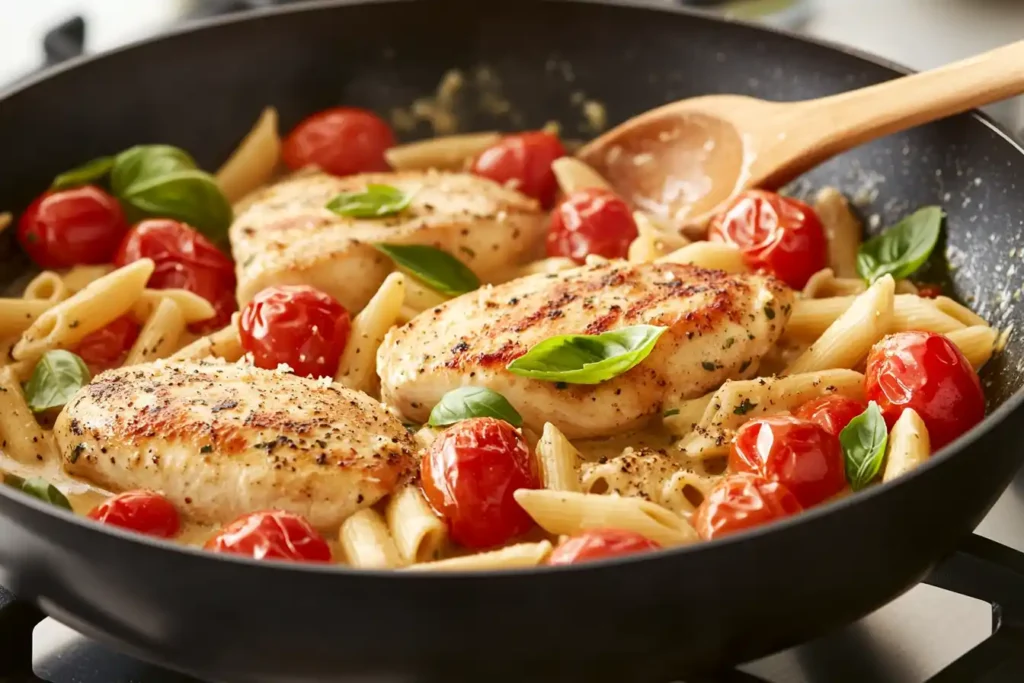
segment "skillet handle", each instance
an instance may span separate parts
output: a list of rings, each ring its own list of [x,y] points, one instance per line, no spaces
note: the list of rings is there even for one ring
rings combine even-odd
[[[20,600],[13,594],[0,586],[0,680],[9,680],[14,676],[21,676],[32,672],[32,638],[34,627],[46,617],[33,603]]]

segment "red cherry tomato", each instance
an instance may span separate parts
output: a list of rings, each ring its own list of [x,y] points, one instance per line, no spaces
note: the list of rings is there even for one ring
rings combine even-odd
[[[383,152],[395,145],[395,137],[389,125],[371,111],[348,107],[335,107],[316,113],[300,122],[284,140],[282,148],[282,157],[286,165],[294,170],[313,164],[325,172],[338,176],[390,170]]]
[[[776,416],[750,421],[740,428],[731,447],[728,463],[732,472],[752,472],[771,480],[780,482],[794,495],[803,507],[810,507],[840,492],[846,485],[844,459],[838,438],[816,423],[788,416]]]
[[[20,218],[17,231],[19,242],[35,263],[44,268],[63,268],[81,264],[99,264],[109,262],[128,228],[121,206],[116,199],[98,187],[88,185],[71,189],[44,193],[27,208]]]
[[[625,202],[612,192],[604,189],[594,188],[574,192],[560,202],[552,212],[550,228],[547,238],[547,252],[549,256],[569,257],[581,264],[585,262],[587,254],[594,254],[610,258],[626,258],[630,244],[637,236],[638,230],[631,212]]]
[[[546,132],[536,131],[505,136],[502,140],[479,155],[472,165],[471,170],[474,174],[491,179],[538,200],[545,209],[551,207],[558,191],[558,184],[551,167],[553,161],[566,155],[565,149],[557,136]]]
[[[275,286],[260,291],[243,309],[239,322],[241,343],[244,350],[253,354],[255,366],[272,370],[282,363],[289,365],[297,375],[305,377],[334,376],[350,334],[351,323],[348,311],[331,296],[311,286]]]
[[[827,242],[821,222],[812,208],[805,203],[770,192],[751,190],[741,194],[721,213],[712,218],[709,228],[709,240],[734,244],[741,250],[747,263],[752,269],[767,271],[797,289],[803,288],[810,276],[827,266]]]
[[[102,328],[87,335],[71,350],[82,358],[94,375],[105,370],[120,366],[138,337],[141,328],[139,324],[127,314],[116,319]]]
[[[554,550],[548,560],[548,565],[565,565],[660,549],[660,545],[635,532],[615,529],[596,529],[586,531],[563,542]]]
[[[877,402],[890,429],[905,408],[912,408],[918,413],[928,429],[932,451],[937,450],[959,437],[981,421],[985,413],[985,396],[977,374],[957,346],[943,336],[929,332],[912,331],[889,335],[875,344],[868,356],[865,377],[865,389],[868,400]]]
[[[795,417],[813,422],[819,425],[832,435],[838,437],[841,431],[848,425],[850,421],[864,412],[868,406],[863,402],[839,395],[828,395],[812,399],[803,404],[794,413]]]
[[[95,520],[148,535],[164,538],[171,538],[177,535],[180,529],[180,517],[174,505],[167,499],[158,493],[147,490],[137,490],[122,493],[107,499],[89,512],[88,516]]]
[[[771,522],[801,512],[803,508],[795,496],[783,484],[750,474],[735,474],[728,477],[712,489],[698,508],[693,518],[694,527],[700,537],[707,540]]]
[[[212,551],[242,555],[258,559],[265,559],[313,562],[330,562],[332,558],[330,547],[315,529],[300,515],[280,510],[272,510],[252,513],[243,516],[222,529],[205,544],[204,548]]]
[[[943,291],[941,285],[935,284],[920,284],[918,287],[918,296],[925,298],[931,298],[933,299],[942,296]]]
[[[469,548],[484,548],[500,545],[533,527],[532,520],[513,498],[515,490],[541,488],[528,447],[519,433],[508,423],[492,418],[471,418],[457,423],[442,433],[424,456],[421,465],[421,486],[424,494],[432,506],[449,524],[452,537],[459,543]]]
[[[115,265],[119,267],[143,258],[151,258],[155,263],[155,270],[148,282],[149,287],[157,289],[182,288],[206,299],[213,305],[216,312],[214,318],[189,326],[193,332],[203,333],[225,327],[230,320],[231,315],[237,308],[234,292],[236,284],[234,266],[231,260],[200,233],[186,224],[170,219],[149,219],[134,225],[121,243],[114,258]]]

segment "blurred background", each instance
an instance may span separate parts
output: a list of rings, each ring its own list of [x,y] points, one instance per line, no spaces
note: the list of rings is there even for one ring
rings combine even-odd
[[[766,22],[865,50],[915,69],[928,69],[1024,37],[1024,0],[642,0],[649,4],[674,4]],[[50,62],[72,56],[79,51],[102,51],[150,35],[182,21],[280,4],[290,0],[0,0],[0,88]],[[993,106],[988,112],[1019,136],[1024,132],[1024,98]]]

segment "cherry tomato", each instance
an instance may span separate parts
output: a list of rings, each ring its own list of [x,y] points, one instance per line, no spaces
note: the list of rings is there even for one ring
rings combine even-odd
[[[128,228],[121,206],[115,198],[96,186],[88,185],[71,189],[45,193],[36,199],[20,217],[17,232],[18,241],[36,264],[43,268],[64,268],[82,264],[99,264],[109,262]]]
[[[660,549],[660,545],[635,532],[615,529],[595,529],[586,531],[578,535],[565,540],[554,550],[548,560],[548,565],[565,565]]]
[[[803,508],[795,496],[783,484],[754,475],[742,473],[731,475],[714,487],[698,508],[693,518],[694,527],[700,537],[707,540],[761,525],[801,512]]]
[[[626,258],[630,244],[637,236],[638,230],[631,212],[625,202],[612,192],[604,189],[594,188],[574,192],[560,202],[553,211],[547,241],[547,252],[549,256],[569,257],[582,265],[587,255],[594,254],[610,258]]]
[[[732,472],[752,472],[771,480],[780,482],[794,495],[803,507],[810,507],[840,492],[846,485],[844,459],[838,438],[816,423],[788,416],[777,416],[750,421],[740,428],[731,447],[728,463]]]
[[[890,429],[905,408],[912,408],[917,412],[927,427],[933,452],[951,442],[982,421],[985,413],[985,396],[977,374],[957,346],[942,335],[929,332],[912,331],[889,335],[875,344],[868,356],[865,377],[865,389],[868,400],[877,402]]]
[[[557,136],[546,132],[536,131],[505,136],[502,140],[479,155],[470,167],[473,173],[510,187],[539,201],[544,208],[552,207],[558,190],[558,184],[551,167],[553,161],[566,155],[565,149]]]
[[[810,421],[819,425],[832,435],[838,437],[841,431],[848,425],[850,421],[864,412],[867,406],[864,402],[838,395],[828,395],[812,399],[800,406],[794,413],[795,417]]]
[[[149,219],[134,225],[121,243],[113,262],[119,267],[143,258],[151,258],[155,263],[155,270],[148,282],[149,287],[157,289],[182,288],[206,299],[213,304],[216,313],[214,318],[189,326],[193,332],[202,333],[222,328],[227,325],[233,312],[237,309],[234,292],[236,284],[234,266],[231,260],[200,233],[186,224],[170,219]]]
[[[925,298],[931,298],[933,299],[943,295],[943,291],[941,285],[937,284],[920,284],[918,287],[918,296]]]
[[[273,369],[282,363],[289,365],[297,375],[305,377],[334,376],[350,334],[351,323],[348,311],[331,296],[309,285],[271,287],[260,291],[243,309],[239,322],[241,343],[244,350],[252,353],[256,367]]]
[[[315,529],[300,515],[280,510],[271,510],[251,513],[241,517],[222,529],[205,544],[204,548],[211,551],[243,555],[258,559],[268,559],[313,562],[330,562],[332,558],[330,547]]]
[[[811,275],[827,266],[827,242],[821,222],[811,207],[802,202],[770,192],[753,190],[740,194],[723,212],[712,218],[709,228],[709,240],[734,244],[742,251],[745,261],[752,269],[766,271],[781,279],[795,289],[802,289]]]
[[[177,510],[169,500],[160,494],[150,490],[136,490],[122,493],[107,499],[87,514],[91,519],[156,537],[171,538],[177,535],[180,529],[180,518]]]
[[[500,545],[533,527],[532,520],[513,498],[514,490],[541,488],[528,447],[519,433],[508,423],[492,418],[472,418],[457,423],[443,432],[433,443],[421,462],[421,486],[425,496],[435,510],[448,521],[453,539],[467,548],[484,548]]]
[[[373,112],[363,109],[347,107],[335,107],[317,113],[301,121],[283,141],[282,158],[286,165],[294,170],[313,164],[325,172],[338,176],[390,170],[383,152],[395,145],[395,138],[390,126]]]
[[[138,337],[141,327],[137,322],[128,315],[124,315],[82,338],[71,350],[82,358],[94,375],[105,370],[120,366]]]

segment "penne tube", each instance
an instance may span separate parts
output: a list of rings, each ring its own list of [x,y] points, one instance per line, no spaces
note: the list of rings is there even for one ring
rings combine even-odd
[[[281,142],[278,131],[278,115],[275,108],[267,107],[263,111],[253,127],[216,174],[217,185],[230,203],[235,203],[246,195],[269,182],[273,176],[279,162],[281,149]]]
[[[393,493],[386,504],[385,513],[388,528],[400,555],[407,565],[435,560],[439,556],[447,541],[448,535],[448,527],[433,511],[417,486],[410,484]]]
[[[177,305],[187,324],[208,320],[215,315],[215,311],[211,304],[204,298],[184,289],[171,288],[159,290],[147,289],[142,292],[132,308],[132,313],[139,321],[145,321],[164,300],[171,300]]]
[[[837,278],[831,268],[825,268],[812,275],[807,282],[802,292],[804,299],[814,299],[831,297],[850,296],[858,295],[866,291],[867,286],[861,278]]]
[[[987,326],[971,326],[945,334],[960,350],[976,370],[985,365],[994,353],[998,335],[998,330]]]
[[[696,532],[684,519],[660,506],[639,498],[589,494],[561,491],[521,489],[514,493],[515,499],[537,524],[550,533],[558,535],[575,535],[589,529],[620,529],[635,532],[666,547],[690,543],[697,540]]]
[[[704,268],[721,270],[731,273],[745,273],[749,270],[746,265],[740,250],[731,245],[719,242],[697,241],[680,248],[658,259],[658,262],[689,264]]]
[[[480,571],[525,568],[543,564],[552,551],[552,545],[548,540],[537,543],[523,543],[487,552],[450,558],[440,561],[416,564],[406,569],[415,571]]]
[[[349,564],[354,567],[366,569],[391,569],[403,566],[404,562],[397,549],[386,524],[380,515],[372,509],[367,508],[358,511],[346,519],[342,524],[339,531],[339,543],[343,550]]]
[[[826,187],[819,192],[815,200],[814,209],[822,224],[828,243],[828,264],[838,278],[857,278],[856,262],[863,232],[861,224],[853,214],[846,199],[840,191],[834,188]]]
[[[71,294],[77,293],[96,280],[112,272],[116,268],[111,264],[104,264],[100,265],[78,265],[61,274],[64,285]]]
[[[234,313],[230,324],[224,328],[194,341],[171,355],[171,360],[199,360],[207,358],[220,358],[230,362],[238,361],[244,354],[238,332],[238,321],[239,313]]]
[[[961,322],[965,326],[969,327],[978,326],[988,326],[988,322],[973,311],[952,299],[945,296],[938,296],[934,301],[935,306],[941,311]]]
[[[53,271],[43,271],[33,278],[25,288],[23,294],[23,299],[46,301],[52,303],[56,303],[67,299],[70,294],[60,275]]]
[[[612,187],[600,174],[587,164],[578,158],[567,156],[555,160],[551,165],[551,169],[556,177],[559,187],[563,193],[567,195],[575,191],[592,188],[597,188],[611,191]]]
[[[529,263],[516,270],[513,277],[507,278],[509,280],[532,275],[543,274],[551,274],[578,267],[579,264],[566,257],[550,257]]]
[[[13,222],[13,215],[9,212],[0,212],[0,233],[7,229]]]
[[[377,352],[387,332],[400,319],[405,293],[405,278],[401,273],[395,272],[388,276],[363,310],[353,318],[350,338],[342,355],[335,377],[335,381],[351,389],[368,392],[373,389],[376,378],[376,358]]]
[[[552,423],[545,423],[541,437],[535,448],[536,456],[540,466],[541,480],[544,487],[551,490],[580,492],[579,465],[581,461],[580,453]]]
[[[919,288],[911,281],[906,279],[898,279],[896,283],[895,291],[897,295],[906,294],[919,295]]]
[[[26,330],[46,311],[53,307],[55,303],[45,299],[0,298],[0,338],[19,336]]]
[[[443,170],[462,170],[468,162],[475,158],[501,140],[501,135],[495,131],[481,133],[459,134],[428,139],[396,146],[385,151],[385,159],[395,171],[426,170],[432,169]]]
[[[415,278],[404,278],[404,285],[405,289],[404,298],[404,306],[412,310],[419,312],[431,309],[447,301],[447,297],[427,287]]]
[[[186,321],[181,309],[173,298],[162,298],[143,325],[122,366],[128,366],[168,357],[177,349],[182,335],[185,331]]]
[[[658,247],[654,237],[648,234],[639,234],[630,244],[628,248],[627,257],[628,261],[635,263],[648,263],[653,262],[663,255],[662,251]]]
[[[0,449],[19,462],[26,464],[36,464],[40,462],[53,462],[56,457],[56,451],[51,434],[42,429],[28,405],[23,392],[20,379],[11,367],[0,367]]]
[[[782,337],[787,340],[809,341],[819,338],[844,313],[850,308],[857,297],[846,296],[817,299],[799,299],[794,302],[790,318]],[[932,300],[908,294],[894,296],[892,320],[890,332],[913,330],[924,330],[943,334],[964,328],[964,324],[954,317],[939,309]]]
[[[712,392],[698,398],[686,400],[674,405],[666,404],[663,411],[663,424],[671,434],[686,434],[699,424],[707,408],[716,392]]]
[[[888,482],[910,471],[927,460],[931,452],[930,438],[925,424],[918,414],[912,408],[905,408],[893,426],[888,439],[885,468],[883,474],[883,482]]]
[[[864,293],[855,298],[851,304],[802,355],[790,364],[785,373],[791,375],[837,368],[854,368],[866,357],[872,345],[890,331],[893,317],[895,283],[891,276],[887,275],[881,278]]]

